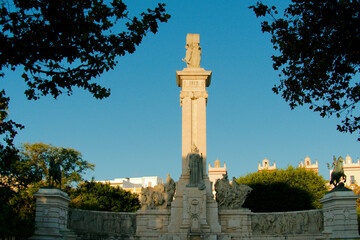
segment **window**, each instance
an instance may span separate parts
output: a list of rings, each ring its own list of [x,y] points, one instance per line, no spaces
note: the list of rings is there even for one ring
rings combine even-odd
[[[148,182],[148,187],[152,187],[152,182]]]
[[[350,176],[350,184],[355,184],[355,177],[354,176]]]

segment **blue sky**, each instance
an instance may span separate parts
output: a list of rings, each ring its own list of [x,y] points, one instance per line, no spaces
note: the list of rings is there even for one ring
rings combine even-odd
[[[213,72],[211,85],[208,89],[207,122],[207,159],[212,165],[217,158],[228,167],[229,178],[236,177],[257,171],[258,163],[265,158],[269,159],[271,164],[275,161],[279,168],[285,168],[289,165],[297,166],[307,155],[313,161],[318,160],[321,174],[328,180],[328,172],[326,164],[332,162],[332,155],[345,157],[348,153],[354,161],[360,156],[357,135],[343,134],[336,130],[337,119],[323,118],[304,107],[292,111],[282,98],[271,91],[272,86],[278,82],[277,72],[272,69],[271,55],[275,53],[270,42],[270,36],[261,32],[260,21],[248,7],[255,1],[239,1],[235,0],[223,1],[186,1],[166,1],[168,11],[172,16],[168,23],[160,24],[159,31],[156,35],[149,34],[134,53],[120,58],[116,69],[102,75],[97,81],[111,89],[112,95],[106,100],[96,100],[88,93],[80,89],[74,91],[72,96],[61,96],[55,100],[48,96],[36,101],[28,101],[23,93],[26,87],[19,71],[7,72],[5,78],[0,80],[11,100],[10,105],[10,118],[26,126],[16,137],[16,143],[29,142],[43,142],[58,146],[69,147],[79,150],[85,159],[96,165],[95,171],[87,173],[86,178],[94,177],[98,180],[126,177],[159,176],[165,179],[168,172],[176,181],[181,173],[181,110],[179,98],[180,89],[176,84],[176,71],[181,70],[187,65],[181,60],[185,55],[186,33],[199,33],[202,50],[202,67]],[[130,1],[129,10],[142,11],[154,5],[153,1]]]

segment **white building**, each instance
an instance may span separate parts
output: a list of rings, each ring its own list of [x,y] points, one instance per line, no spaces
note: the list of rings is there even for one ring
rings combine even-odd
[[[155,176],[151,176],[147,177],[127,178],[117,178],[113,180],[97,181],[99,182],[108,183],[112,186],[118,186],[124,189],[133,193],[140,193],[142,187],[153,187],[161,183],[162,184],[163,183],[163,179],[159,177]]]

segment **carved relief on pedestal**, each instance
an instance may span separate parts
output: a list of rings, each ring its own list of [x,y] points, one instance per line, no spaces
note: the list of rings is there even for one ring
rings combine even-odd
[[[191,224],[190,226],[191,232],[199,232],[200,230],[200,215],[202,211],[202,208],[200,203],[199,200],[195,199],[192,199],[189,203],[188,208],[187,210],[191,220],[190,219]]]
[[[302,212],[284,213],[262,214],[254,214],[251,219],[252,224],[251,225],[252,230],[255,235],[270,234],[320,234],[323,230],[323,217],[320,211],[307,211]]]

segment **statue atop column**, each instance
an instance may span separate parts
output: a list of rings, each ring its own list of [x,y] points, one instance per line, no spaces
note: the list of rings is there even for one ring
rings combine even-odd
[[[181,60],[183,60],[187,64],[187,68],[200,68],[201,54],[201,48],[199,45],[199,38],[200,40],[199,34],[189,34],[191,33],[187,34],[186,43],[185,49],[186,48],[187,49],[185,58]]]

